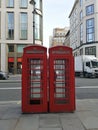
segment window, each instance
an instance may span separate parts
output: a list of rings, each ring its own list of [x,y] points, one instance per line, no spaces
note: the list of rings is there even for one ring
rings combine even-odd
[[[56,36],[59,36],[58,32],[57,34],[56,32]]]
[[[81,24],[80,27],[80,44],[84,43],[83,42],[83,24]]]
[[[14,52],[14,45],[8,45],[8,52]]]
[[[20,16],[20,39],[27,39],[27,23],[28,25],[27,20],[27,13],[21,13]]]
[[[90,62],[86,62],[86,66],[90,67]]]
[[[27,45],[24,45],[20,44],[22,45],[17,45],[17,52],[19,53],[23,53],[23,48]]]
[[[83,49],[84,48],[80,49],[80,55],[83,55]]]
[[[42,10],[42,0],[35,0],[36,4],[35,3],[35,8]]]
[[[98,61],[91,61],[92,67],[94,68],[98,68]]]
[[[41,41],[42,35],[41,37],[42,32],[41,34],[41,29],[42,25],[41,27],[42,23],[41,25],[42,17],[40,15],[36,15],[35,18],[35,39],[40,39]]]
[[[0,13],[0,39],[1,37],[1,11]]]
[[[12,12],[8,12],[7,15],[7,39],[9,39],[13,40],[14,38],[14,13]]]
[[[83,2],[83,0],[80,0],[80,6],[82,6]]]
[[[85,50],[85,55],[95,55],[96,57],[96,47],[94,46],[90,47],[86,47]]]
[[[90,15],[94,13],[94,5],[90,5],[86,7],[86,15]]]
[[[94,41],[94,18],[90,19],[89,18],[86,22],[86,32],[87,42],[91,42]]]
[[[1,6],[1,0],[0,1],[0,8]]]
[[[14,0],[7,0],[7,7],[14,7]]]
[[[23,8],[27,8],[28,4],[28,0],[21,0],[20,7]]]
[[[81,10],[80,15],[80,20],[82,20],[83,16],[83,12]]]

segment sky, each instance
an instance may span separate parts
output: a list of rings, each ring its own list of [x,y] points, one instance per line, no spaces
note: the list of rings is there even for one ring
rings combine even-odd
[[[58,27],[60,28],[69,27],[69,18],[68,18],[73,6],[75,0],[43,0],[43,45],[47,47],[49,47],[49,36],[53,35],[53,29]]]

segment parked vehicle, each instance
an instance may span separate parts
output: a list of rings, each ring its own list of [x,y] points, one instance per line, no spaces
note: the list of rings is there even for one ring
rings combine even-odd
[[[8,73],[1,71],[0,72],[0,80],[5,80],[9,78],[9,77]]]
[[[82,56],[77,56],[73,59],[76,59],[74,60],[75,64],[75,75],[77,76],[92,77],[98,77],[98,58],[94,57],[96,56],[90,55],[80,55]]]

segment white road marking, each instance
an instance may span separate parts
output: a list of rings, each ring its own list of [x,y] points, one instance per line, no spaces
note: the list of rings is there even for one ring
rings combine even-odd
[[[21,104],[21,100],[16,100],[18,101],[14,100],[16,101],[0,101],[0,104],[5,104],[6,103],[7,104],[12,103]]]
[[[23,88],[21,87],[5,87],[7,88],[3,87],[5,88],[0,88],[0,90],[18,90]],[[83,86],[79,87],[75,87],[78,88],[82,88],[80,89],[84,88],[82,89],[89,88],[98,88],[98,86]]]
[[[12,90],[17,89],[21,89],[21,87],[6,87],[8,88],[3,87],[5,88],[0,88],[0,90]]]
[[[82,89],[89,88],[98,88],[98,86],[83,86],[79,87],[75,87],[78,88],[84,88]]]

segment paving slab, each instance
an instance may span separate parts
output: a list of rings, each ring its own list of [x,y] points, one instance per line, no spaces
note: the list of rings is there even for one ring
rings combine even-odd
[[[69,119],[73,119],[78,117],[77,116],[76,112],[72,113],[59,113],[59,115],[62,119],[62,117]]]
[[[82,123],[86,130],[98,130],[98,100],[96,99],[92,100],[94,99],[89,99],[85,100],[77,100],[77,113],[76,111],[77,115]]]
[[[87,130],[93,130],[97,129],[98,130],[98,113],[97,113],[94,111],[85,111],[83,112],[77,112],[79,118],[86,129]]]
[[[17,123],[17,120],[0,120],[0,130],[14,130],[15,127]]]
[[[86,99],[82,100],[76,100],[76,111],[88,111],[93,110],[94,111],[98,111],[98,99]]]
[[[59,114],[45,114],[43,115],[44,114],[40,115],[40,122],[39,127],[42,128],[60,128],[61,126],[59,119]]]
[[[16,119],[20,117],[21,115],[21,110],[20,106],[11,106],[8,108],[7,109],[4,114],[3,113],[2,119],[15,119],[16,117]]]
[[[80,118],[74,117],[76,118],[67,117],[69,118],[65,117],[62,117],[60,118],[63,130],[85,130],[80,120],[78,119]]]
[[[15,129],[16,130],[38,130],[39,126],[39,116],[37,113],[36,115],[34,114],[35,115],[29,114],[31,115],[25,114],[27,115],[22,115],[18,121],[17,125]]]
[[[62,130],[62,128],[39,128],[39,130]]]
[[[3,105],[4,106],[0,105],[0,118],[1,120],[8,109],[7,107]]]

